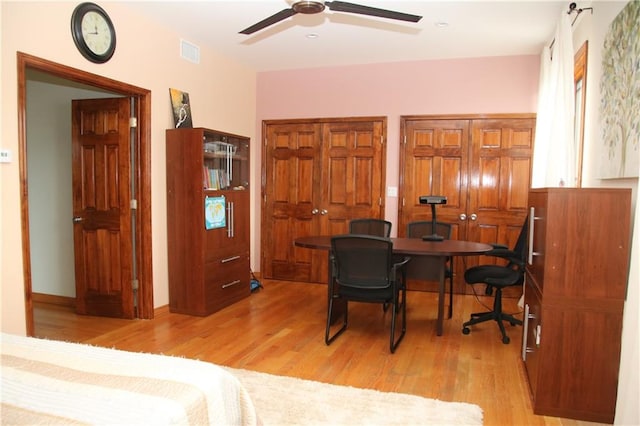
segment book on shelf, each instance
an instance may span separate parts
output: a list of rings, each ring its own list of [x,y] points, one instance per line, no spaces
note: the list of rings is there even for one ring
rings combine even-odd
[[[225,170],[221,169],[213,168],[209,168],[205,166],[203,169],[203,186],[205,189],[218,190],[227,188],[231,185],[229,174]]]

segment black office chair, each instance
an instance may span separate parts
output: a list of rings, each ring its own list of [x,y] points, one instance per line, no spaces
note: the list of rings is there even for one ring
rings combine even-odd
[[[424,236],[433,234],[433,225],[432,221],[415,221],[407,224],[406,236],[409,238],[421,238]],[[452,318],[453,296],[453,271],[454,265],[452,256],[448,257],[445,272],[445,278],[449,280],[449,301],[448,318]],[[450,239],[452,227],[451,224],[440,222],[436,222],[436,233],[446,239]]]
[[[464,275],[465,281],[469,284],[483,283],[492,287],[495,291],[493,310],[488,312],[476,313],[471,314],[471,319],[463,324],[462,332],[466,335],[470,333],[469,326],[483,322],[493,320],[497,322],[502,335],[502,342],[507,345],[510,341],[505,330],[503,321],[508,321],[512,326],[522,325],[522,321],[502,311],[502,289],[509,286],[522,285],[524,280],[525,266],[525,261],[527,253],[527,239],[528,217],[523,225],[513,250],[509,250],[506,246],[495,244],[493,249],[484,255],[499,257],[508,260],[507,265],[482,265],[469,268]]]
[[[370,235],[384,237],[389,237],[391,232],[392,223],[383,219],[369,218],[362,218],[358,219],[354,219],[349,222],[349,234],[355,234]]]
[[[338,235],[331,238],[332,254],[332,274],[328,295],[328,310],[325,337],[325,343],[328,345],[346,330],[348,322],[348,301],[379,303],[392,307],[390,338],[390,350],[393,354],[406,333],[406,288],[398,273],[410,260],[407,256],[400,263],[393,263],[392,243],[388,238],[363,235]],[[339,299],[344,300],[343,322],[339,330],[330,336],[334,302]],[[402,314],[402,322],[400,336],[395,339],[396,319],[398,308]]]

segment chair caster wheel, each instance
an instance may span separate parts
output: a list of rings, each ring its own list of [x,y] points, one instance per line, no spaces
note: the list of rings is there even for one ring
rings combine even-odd
[[[470,329],[468,327],[464,327],[462,330],[462,332],[465,336],[466,335],[470,334]]]
[[[509,344],[510,342],[510,338],[508,336],[504,336],[502,340],[503,344]]]

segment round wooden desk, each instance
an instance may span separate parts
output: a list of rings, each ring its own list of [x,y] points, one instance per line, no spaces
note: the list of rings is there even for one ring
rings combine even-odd
[[[436,279],[439,283],[437,329],[437,335],[441,337],[443,330],[445,283],[445,267],[446,259],[451,256],[461,256],[482,254],[492,249],[491,245],[482,243],[458,240],[426,241],[419,238],[390,238],[393,244],[393,254],[412,256],[410,278],[423,279]],[[296,246],[305,248],[331,250],[331,236],[307,236],[298,238],[293,242]],[[328,272],[329,279],[331,279],[331,271]],[[331,261],[328,266],[331,267]]]

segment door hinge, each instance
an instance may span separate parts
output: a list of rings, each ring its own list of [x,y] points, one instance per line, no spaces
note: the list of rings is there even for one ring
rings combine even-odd
[[[132,289],[135,293],[136,292],[139,290],[139,280],[137,279],[133,279],[131,283],[132,283]]]
[[[131,201],[130,199],[130,209],[135,210],[137,209],[137,201],[136,199],[132,199]]]
[[[384,145],[384,136],[382,135],[380,135],[380,141],[381,145]]]
[[[135,117],[130,117],[129,122],[130,129],[131,128],[137,128],[137,118]]]
[[[382,197],[379,197],[379,206],[382,206],[383,205],[382,201]]]
[[[406,133],[403,137],[403,143],[406,145],[407,142]]]

